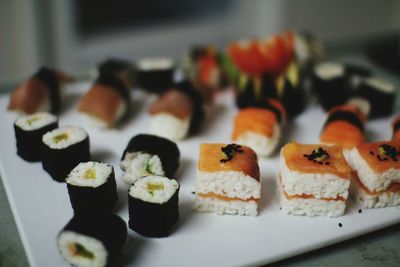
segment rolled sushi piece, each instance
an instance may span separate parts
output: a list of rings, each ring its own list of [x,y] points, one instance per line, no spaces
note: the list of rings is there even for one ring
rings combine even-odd
[[[42,140],[43,145],[42,154],[42,165],[44,170],[47,171],[54,180],[60,182],[64,182],[67,176],[73,168],[82,162],[86,162],[90,160],[90,152],[89,137],[87,133],[83,128],[72,126],[64,126],[50,131],[43,135]]]
[[[258,156],[265,157],[271,155],[277,146],[279,142],[281,134],[281,127],[286,118],[286,113],[284,108],[277,100],[271,99],[267,99],[264,105],[257,107],[249,107],[239,110],[234,119],[234,124],[231,138],[235,143],[245,145],[251,148],[256,152]]]
[[[114,170],[112,166],[104,163],[89,161],[91,162],[86,162],[80,163],[70,172],[65,181],[66,181],[68,192],[70,199],[71,205],[75,213],[81,212],[112,211],[118,199]]]
[[[377,208],[391,206],[400,206],[400,141],[395,140],[393,141],[384,141],[361,144],[351,150],[346,156],[347,161],[351,167],[353,172],[351,188],[351,192],[355,200],[365,208]]]
[[[37,161],[41,161],[42,141],[42,136],[46,133],[58,127],[58,121],[57,117],[47,112],[39,112],[33,114],[24,116],[17,119],[14,123],[14,128],[16,140],[17,154],[22,158],[27,161],[33,162]]]
[[[65,259],[69,263],[74,266],[84,267],[88,266],[99,267],[109,266],[116,258],[121,250],[127,239],[127,225],[119,216],[105,212],[103,213],[83,213],[75,214],[60,232],[57,238],[57,243],[60,253]]]
[[[8,106],[8,111],[15,111],[24,114],[31,114],[39,112],[49,112],[57,115],[60,111],[61,103],[62,88],[64,84],[73,80],[70,76],[50,68],[46,67],[42,67],[27,80],[19,86],[12,92]]]
[[[329,62],[325,62],[319,64],[315,66],[312,75],[312,86],[313,90],[317,97],[322,107],[326,110],[328,110],[337,105],[341,105],[345,103],[349,97],[351,93],[348,83],[345,66],[341,64]]]
[[[109,74],[103,74],[98,78],[90,89],[80,100],[78,110],[86,116],[90,120],[91,124],[101,128],[107,128],[115,126],[127,113],[131,104],[130,91],[128,87],[126,87],[125,83],[114,75],[107,73]]]
[[[134,85],[134,68],[132,64],[130,62],[120,59],[111,58],[99,64],[98,69],[99,76],[110,75],[111,75],[117,78],[123,82],[126,88],[132,89]]]
[[[212,144],[201,144],[198,168],[198,173],[193,191],[196,195],[196,197],[193,209],[200,212],[213,212],[221,215],[225,214],[255,216],[259,213],[257,209],[261,194],[260,173],[256,154],[251,148],[235,144],[230,144],[214,143]]]
[[[343,105],[332,108],[328,113],[327,117],[320,135],[320,140],[322,144],[333,145],[337,145],[343,148],[345,153],[350,149],[364,142],[364,129],[365,117],[363,113],[356,107],[352,105]]]
[[[174,81],[175,63],[171,58],[144,58],[137,61],[135,65],[137,83],[139,87],[147,91],[155,93],[161,93],[172,86]]]
[[[165,176],[173,178],[179,165],[180,152],[178,146],[174,142],[164,138],[153,135],[145,134],[140,134],[133,137],[129,142],[122,156],[120,165],[124,173],[122,177],[125,183],[129,185],[133,184],[138,179],[145,176],[154,175]]]
[[[348,191],[350,185],[351,169],[346,162],[340,147],[336,146],[309,145],[294,143],[288,143],[281,149],[280,162],[280,172],[278,180],[280,184],[281,198],[281,207],[283,212],[294,215],[338,217],[343,215],[345,210]]]
[[[129,198],[128,202],[129,206],[129,227],[136,232],[144,236],[151,237],[165,237],[169,235],[173,227],[176,223],[179,217],[178,197],[180,185],[177,181],[166,177],[153,175],[154,176],[147,176],[139,180],[130,187],[129,192]]]
[[[400,116],[398,116],[393,120],[392,125],[392,140],[400,140]]]

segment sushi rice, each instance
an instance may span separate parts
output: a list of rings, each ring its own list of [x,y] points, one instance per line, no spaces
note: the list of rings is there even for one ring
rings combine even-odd
[[[134,183],[141,177],[151,175],[158,175],[163,176],[165,175],[160,158],[156,155],[152,155],[144,152],[128,152],[125,156],[120,165],[122,170],[124,171],[123,179],[125,183],[130,185]]]
[[[83,128],[72,126],[64,126],[66,127],[61,127],[47,133],[43,135],[42,139],[43,143],[52,149],[63,149],[70,146],[75,144],[81,142],[87,138],[88,136],[87,132]]]
[[[146,202],[161,204],[168,202],[178,189],[179,188],[179,184],[176,180],[170,179],[166,177],[152,175],[154,176],[147,176],[140,179],[130,187],[129,191],[129,195],[135,199],[139,199]]]
[[[28,115],[20,118],[16,120],[15,124],[19,127],[25,131],[31,131],[36,130],[53,123],[57,121],[57,117],[47,112],[39,112],[31,115]]]
[[[71,172],[66,179],[66,183],[76,186],[92,187],[94,188],[99,186],[105,183],[112,173],[112,166],[104,163],[90,161],[90,162],[81,163],[76,166]]]

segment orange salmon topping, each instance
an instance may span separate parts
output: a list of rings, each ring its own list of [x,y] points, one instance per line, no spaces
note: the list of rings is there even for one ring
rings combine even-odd
[[[247,202],[254,201],[258,202],[259,200],[259,198],[255,198],[253,197],[245,199],[243,199],[235,197],[229,197],[217,194],[210,192],[208,193],[197,193],[198,196],[205,198],[213,198],[225,201],[242,201]]]
[[[173,89],[166,92],[162,95],[151,105],[149,109],[149,113],[153,115],[160,113],[169,113],[181,119],[185,119],[191,115],[193,107],[192,103],[188,96],[178,90]]]
[[[399,151],[400,147],[400,140],[394,140],[390,141],[384,141],[369,143],[361,144],[357,147],[359,152],[361,156],[374,171],[378,172],[382,172],[387,170],[391,168],[400,169],[400,156],[394,161],[390,156],[380,155],[379,152],[379,147],[384,144],[392,146]],[[380,156],[381,160],[378,160]]]
[[[251,148],[244,146],[239,147],[243,152],[239,153],[235,153],[231,160],[225,162],[221,162],[221,160],[226,158],[224,154],[220,149],[228,145],[220,143],[210,144],[205,143],[200,145],[200,152],[198,166],[199,171],[210,172],[231,171],[242,172],[260,182],[260,175],[259,168],[257,160],[257,155]]]
[[[323,130],[320,136],[320,142],[328,144],[335,144],[345,149],[350,149],[364,142],[364,136],[362,132],[357,127],[350,123],[346,121],[337,120],[329,123]]]
[[[20,110],[27,114],[31,114],[37,112],[38,108],[46,101],[49,99],[49,92],[47,86],[40,81],[36,79],[30,79],[25,82],[16,88],[12,93],[10,97],[10,101],[8,106],[8,110]]]
[[[342,150],[339,146],[313,145],[307,145],[299,144],[294,142],[285,145],[282,149],[281,152],[288,168],[293,171],[297,171],[307,173],[311,173],[332,174],[344,179],[349,179],[351,174],[351,169],[346,162],[343,155]],[[311,154],[313,150],[316,150],[320,147],[328,153],[329,157],[323,164],[318,163],[308,159],[305,155]]]

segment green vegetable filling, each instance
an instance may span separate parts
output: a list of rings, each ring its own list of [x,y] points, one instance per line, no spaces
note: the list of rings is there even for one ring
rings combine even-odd
[[[28,124],[28,125],[32,125],[32,124],[40,119],[38,116],[34,116],[36,117],[33,117],[25,122],[29,123]]]
[[[57,134],[54,138],[53,136],[53,139],[56,144],[62,141],[67,140],[68,140],[69,137],[67,133],[63,133],[58,135]]]
[[[93,169],[87,169],[85,172],[84,177],[88,179],[95,179],[96,177],[96,171]]]
[[[144,174],[146,175],[153,174],[152,170],[152,166],[149,161],[146,163]]]
[[[318,147],[320,148],[313,150],[311,154],[310,155],[304,154],[305,158],[306,156],[308,160],[316,162],[321,163],[329,159],[329,155],[322,147]]]
[[[82,244],[78,243],[71,244],[71,247],[70,247],[72,254],[78,256],[89,259],[93,260],[95,257],[94,253],[86,249]]]
[[[380,156],[385,156],[389,157],[393,159],[397,159],[397,155],[398,156],[400,152],[393,146],[385,144],[379,145],[378,152]]]
[[[147,185],[147,189],[150,195],[153,196],[154,196],[154,191],[159,190],[163,190],[164,188],[164,184],[162,183],[148,183]]]

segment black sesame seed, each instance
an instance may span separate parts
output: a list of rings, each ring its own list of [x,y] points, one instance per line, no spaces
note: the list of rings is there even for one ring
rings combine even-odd
[[[372,151],[368,152],[372,155],[376,154]]]
[[[322,162],[318,162],[318,164],[322,165],[324,163]]]
[[[308,157],[308,155],[307,154],[303,154],[304,157]]]
[[[362,209],[360,209],[359,208],[358,213],[362,213]]]
[[[342,227],[342,223],[337,224],[340,226],[338,227]]]
[[[331,163],[329,162],[325,162],[325,165],[329,165]]]
[[[279,207],[280,210],[283,208]]]
[[[396,158],[394,158],[393,161],[398,161],[398,159]]]
[[[385,157],[382,159],[386,161],[389,159]]]

